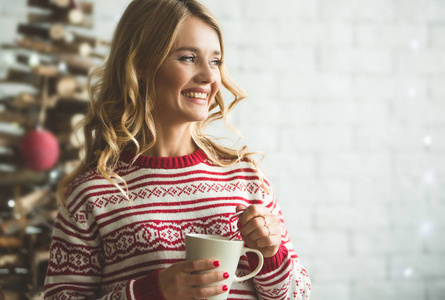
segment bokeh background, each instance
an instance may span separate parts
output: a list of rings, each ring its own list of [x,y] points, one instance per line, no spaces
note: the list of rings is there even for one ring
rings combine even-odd
[[[226,51],[225,62],[234,80],[247,91],[249,96],[232,114],[232,123],[244,136],[239,145],[248,144],[252,150],[262,150],[266,155],[262,165],[271,182],[279,200],[295,248],[311,276],[314,300],[369,300],[373,299],[404,300],[445,300],[445,0],[202,0],[219,18],[224,30]],[[110,40],[117,20],[129,1],[125,0],[95,0],[94,5],[94,26],[89,33],[104,40]],[[0,43],[10,43],[17,38],[17,24],[26,21],[26,0],[0,0]],[[222,127],[214,126],[211,132],[236,138]]]

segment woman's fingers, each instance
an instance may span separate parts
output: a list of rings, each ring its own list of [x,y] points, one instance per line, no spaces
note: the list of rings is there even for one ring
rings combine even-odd
[[[273,214],[265,207],[261,205],[252,205],[244,209],[246,210],[239,216],[239,226],[241,226],[241,230],[240,232],[243,239],[249,247],[256,249],[262,252],[265,257],[271,257],[277,252],[281,242],[281,229],[278,217]],[[242,210],[237,207],[237,211]]]
[[[168,268],[163,270],[159,274],[159,280],[162,292],[166,299],[181,299],[204,298],[222,293],[227,290],[227,286],[223,284],[217,284],[213,286],[207,286],[205,285],[214,284],[228,278],[228,273],[221,271],[217,271],[211,272],[212,269],[219,267],[219,262],[215,260],[195,260],[193,261],[185,261],[174,264]],[[205,273],[198,273],[203,271],[210,271]]]

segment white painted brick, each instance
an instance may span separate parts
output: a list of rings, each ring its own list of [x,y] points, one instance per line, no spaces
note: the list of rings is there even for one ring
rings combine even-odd
[[[282,45],[276,45],[268,43],[256,46],[254,51],[250,48],[244,48],[238,51],[238,55],[241,55],[242,59],[241,68],[244,70],[249,70],[256,73],[261,72],[287,71],[292,70],[298,73],[309,72],[315,69],[316,65],[315,54],[315,49],[306,47],[299,48]]]
[[[390,22],[378,23],[371,23],[367,22],[365,23],[359,23],[356,29],[355,36],[357,44],[360,48],[397,49],[422,49],[428,46],[428,30],[426,24],[422,25],[418,24],[404,23],[394,23]]]
[[[328,177],[330,176],[339,178],[356,178],[358,174],[359,174],[368,178],[387,178],[392,175],[391,164],[391,159],[389,153],[385,153],[371,152],[358,154],[345,152],[340,154],[332,153],[326,153],[321,158],[320,165],[320,171],[322,175]]]
[[[426,289],[427,299],[430,300],[443,300],[445,297],[445,280],[443,279],[436,279],[432,278],[434,279],[429,279],[426,283]]]
[[[355,149],[367,151],[368,150],[373,150],[380,151],[387,148],[390,143],[390,137],[388,127],[381,123],[374,123],[376,124],[359,125],[354,128],[354,147]]]
[[[244,13],[243,14],[244,9],[242,6],[242,2],[237,0],[213,1],[215,0],[202,0],[200,2],[210,9],[214,13],[218,20],[227,20],[238,19],[243,17]]]
[[[350,128],[345,126],[340,126],[313,126],[309,127],[305,126],[299,126],[294,129],[287,129],[280,132],[281,138],[283,140],[282,144],[285,149],[310,150],[321,150],[329,152],[340,150],[350,150],[352,147],[352,133]]]
[[[445,215],[445,209],[443,206],[433,207],[427,204],[422,199],[418,199],[417,203],[413,202],[401,203],[391,209],[391,219],[396,229],[415,230],[416,234],[415,238],[426,239],[432,234],[439,235],[445,222],[442,217]]]
[[[348,256],[350,253],[350,238],[346,232],[334,231],[324,231],[322,232],[306,231],[297,232],[296,239],[292,241],[300,245],[305,245],[301,249],[299,253],[304,256],[309,255],[341,255]]]
[[[300,203],[302,199],[297,199],[296,194],[292,197],[279,197],[278,202],[279,200],[285,223],[286,227],[288,231],[290,238],[294,246],[297,253],[304,251],[305,245],[299,242],[299,237],[302,232],[306,232],[311,230],[313,226],[312,222],[313,218],[313,208],[307,207],[300,205],[296,205],[296,203]]]
[[[369,300],[382,299],[392,299],[396,300],[400,299],[407,300],[415,300],[424,299],[425,291],[424,283],[422,281],[404,280],[391,281],[389,280],[381,280],[377,281],[364,281],[353,285],[352,290],[352,295],[351,299]]]
[[[315,279],[312,283],[311,299],[318,300],[328,299],[331,300],[351,300],[350,295],[350,288],[348,284],[344,283],[340,283],[318,282]]]
[[[317,124],[321,124],[329,126],[333,124],[351,125],[357,123],[358,110],[357,103],[351,100],[342,100],[328,99],[328,101],[317,101],[315,108],[315,119]]]
[[[267,112],[269,114],[268,109],[272,110],[279,109],[284,101],[281,97],[277,97],[278,82],[276,77],[271,73],[247,72],[239,72],[234,79],[239,86],[247,92],[248,96],[239,107],[245,107],[246,111],[252,109],[253,115],[255,111]]]
[[[296,151],[290,151],[282,150],[279,154],[271,153],[267,155],[267,161],[270,162],[276,166],[280,166],[279,169],[279,173],[283,174],[285,178],[286,177],[294,178],[296,177],[300,177],[314,176],[316,172],[316,160],[313,154],[294,153]],[[289,187],[292,188],[292,186]]]
[[[275,1],[263,0],[245,0],[243,1],[245,17],[250,20],[253,19],[295,19],[296,13],[299,8],[299,1],[289,0],[279,0]]]
[[[426,107],[426,113],[428,117],[427,120],[427,124],[434,125],[441,125],[445,124],[445,119],[444,115],[445,107],[445,103],[441,102],[430,102]]]
[[[402,279],[406,278],[407,274],[407,270],[413,270],[409,277],[415,278],[419,279],[424,277],[429,278],[436,278],[445,276],[445,270],[444,266],[445,260],[442,255],[434,255],[431,254],[427,255],[398,255],[390,257],[389,270],[389,274],[391,279]]]
[[[316,220],[315,220],[317,228],[321,230],[350,230],[354,231],[371,230],[388,230],[390,223],[390,215],[386,207],[382,205],[368,204],[369,205],[352,206],[340,205],[319,207],[316,213]]]
[[[397,66],[396,66],[398,74],[405,74],[432,75],[441,75],[445,74],[445,52],[438,50],[431,50],[429,51],[416,51],[400,53],[397,60]]]
[[[3,3],[0,6],[1,8],[2,18],[7,17],[20,18],[21,22],[26,20],[26,13],[28,9],[27,4],[27,0],[18,0],[10,1],[2,0]],[[2,27],[2,31],[5,30],[5,27]],[[7,27],[6,27],[6,28],[11,29]]]
[[[399,230],[397,231],[374,231],[354,232],[352,238],[352,250],[354,254],[379,254],[383,255],[388,254],[392,254],[396,255],[401,254],[420,254],[424,248],[421,240],[415,237],[412,231],[408,230]]]
[[[401,177],[403,176],[417,179],[419,184],[421,183],[422,177],[431,167],[429,160],[429,155],[424,152],[415,152],[409,153],[405,152],[397,154],[394,158],[395,174]]]
[[[320,16],[324,19],[330,20],[331,19],[338,19],[375,21],[384,21],[393,19],[394,9],[392,1],[391,2],[383,0],[363,0],[359,1],[339,0],[320,0]]]
[[[318,255],[317,258],[311,260],[311,271],[310,273],[312,277],[321,282],[327,282],[331,283],[340,282],[347,282],[352,280],[356,281],[369,280],[383,280],[386,275],[386,264],[385,259],[381,256],[346,256],[325,254],[327,255]],[[353,297],[350,299],[362,299]]]
[[[433,77],[431,80],[431,97],[434,98],[445,98],[445,76],[440,76],[442,77]]]
[[[373,203],[379,205],[390,203],[395,201],[398,190],[395,189],[395,179],[385,180],[368,178],[363,176],[360,176],[355,178],[352,184],[352,198],[356,202],[361,204],[364,203]]]
[[[443,1],[439,0],[423,1],[425,0],[394,0],[394,7],[395,15],[396,19],[415,22],[439,21],[443,21],[443,17],[445,14],[445,4]]]
[[[105,19],[115,20],[119,19],[124,12],[126,8],[131,1],[132,0],[95,0],[94,3],[94,12],[93,10],[95,20],[100,22]],[[97,26],[98,22],[94,25]]]
[[[373,101],[383,101],[389,98],[392,98],[395,94],[395,79],[393,76],[371,75],[364,75],[358,74],[353,77],[353,86],[355,98],[361,101],[366,100]]]
[[[358,100],[363,101],[365,100],[373,102],[378,101],[387,101],[396,98],[410,99],[415,98],[424,99],[428,97],[428,80],[424,77],[409,76],[403,75],[403,76],[369,75],[358,75],[354,77],[354,90],[355,96]]]
[[[445,48],[445,26],[441,25],[431,25],[430,31],[431,37],[431,43],[432,47],[437,48]]]
[[[441,228],[433,227],[431,227],[431,234],[426,234],[423,238],[425,245],[426,250],[428,253],[439,254],[443,254],[445,251],[445,239],[444,239],[442,234],[441,233]],[[425,229],[427,227],[424,227],[424,231]]]
[[[428,133],[429,138],[430,136],[431,143],[431,147],[435,147],[433,148],[439,150],[444,150],[445,148],[445,139],[440,137],[445,137],[445,129],[441,126],[433,126],[429,128]]]
[[[285,103],[280,101],[281,105],[279,107],[280,110],[278,116],[280,116],[280,119],[275,118],[274,121],[276,126],[282,127],[287,125],[296,126],[311,124],[315,122],[316,116],[316,108],[313,101],[306,101],[299,99],[286,99]]]
[[[316,0],[311,0],[307,1],[295,1],[297,2],[297,6],[296,13],[297,17],[303,19],[313,19],[317,17],[318,13],[319,2]]]
[[[352,95],[352,80],[350,76],[327,75],[321,74],[316,74],[296,75],[292,73],[283,73],[280,75],[279,88],[279,93],[286,98],[295,97],[309,97],[334,99],[337,98],[350,98]]]
[[[389,51],[381,50],[363,50],[359,52],[355,52],[353,57],[354,61],[354,72],[362,74],[389,74],[393,70],[394,60],[391,53]]]
[[[320,59],[320,66],[322,71],[331,73],[333,72],[337,73],[337,72],[349,74],[353,72],[355,68],[354,58],[355,52],[353,49],[338,48],[326,47],[321,50]]]
[[[340,205],[344,203],[350,203],[353,201],[352,194],[352,185],[350,180],[346,180],[335,178],[328,178],[330,179],[319,180],[318,189],[319,191],[318,196],[318,200],[322,203]]]
[[[405,151],[419,151],[425,149],[425,144],[424,139],[431,133],[423,128],[419,127],[419,123],[414,123],[406,124],[399,122],[389,124],[388,128],[390,137],[389,144],[391,149]]]
[[[321,53],[321,67],[322,71],[327,72],[355,73],[366,74],[388,74],[392,70],[393,64],[392,56],[389,52],[380,50],[364,50],[358,51],[351,49],[346,49],[342,48],[340,49],[324,48]]]
[[[314,203],[319,203],[319,188],[320,184],[319,181],[314,178],[311,178],[308,176],[296,179],[284,179],[281,183],[284,187],[281,189],[288,189],[295,195],[294,198],[303,203],[312,207],[314,206]]]
[[[359,118],[360,123],[364,125],[368,125],[383,124],[384,127],[389,121],[389,115],[390,113],[388,104],[384,102],[357,102],[357,111]]]
[[[295,43],[298,44],[314,46],[314,45],[333,46],[352,46],[353,42],[353,26],[350,22],[338,21],[321,22],[314,20],[308,20],[304,19],[302,20],[298,20],[294,30]]]

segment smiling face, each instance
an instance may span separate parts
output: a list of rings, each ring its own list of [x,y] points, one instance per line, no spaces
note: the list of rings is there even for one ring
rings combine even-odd
[[[221,62],[221,50],[219,38],[216,30],[200,19],[195,17],[188,17],[179,29],[177,37],[170,53],[160,67],[155,78],[156,99],[154,116],[157,122],[163,125],[176,125],[205,120],[208,115],[209,106],[219,89],[221,84],[220,66]]]

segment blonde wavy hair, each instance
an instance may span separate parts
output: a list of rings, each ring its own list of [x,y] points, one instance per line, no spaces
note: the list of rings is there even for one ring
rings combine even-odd
[[[95,166],[99,173],[125,194],[124,190],[112,178],[125,182],[114,170],[124,149],[132,149],[137,157],[155,145],[156,141],[156,133],[153,112],[156,97],[155,78],[157,71],[172,49],[179,28],[186,18],[192,16],[199,18],[216,30],[220,40],[222,59],[224,59],[224,47],[221,28],[213,14],[204,6],[195,0],[133,0],[126,9],[119,22],[114,33],[109,56],[105,64],[94,71],[89,77],[88,86],[91,105],[82,124],[85,138],[83,146],[84,156],[78,167],[61,181],[58,187],[58,195],[59,203],[66,207],[66,188],[82,171]],[[228,90],[234,97],[233,101],[226,107],[221,91],[217,93],[209,108],[209,115],[205,121],[192,123],[191,134],[197,146],[203,150],[211,161],[220,166],[230,166],[243,159],[249,161],[258,170],[257,162],[251,157],[258,152],[251,152],[246,145],[239,150],[221,146],[215,139],[205,134],[205,128],[214,121],[223,119],[228,127],[235,131],[229,124],[229,115],[236,105],[247,96],[230,78],[223,64],[220,68],[222,86]],[[143,79],[139,74],[146,74]]]

